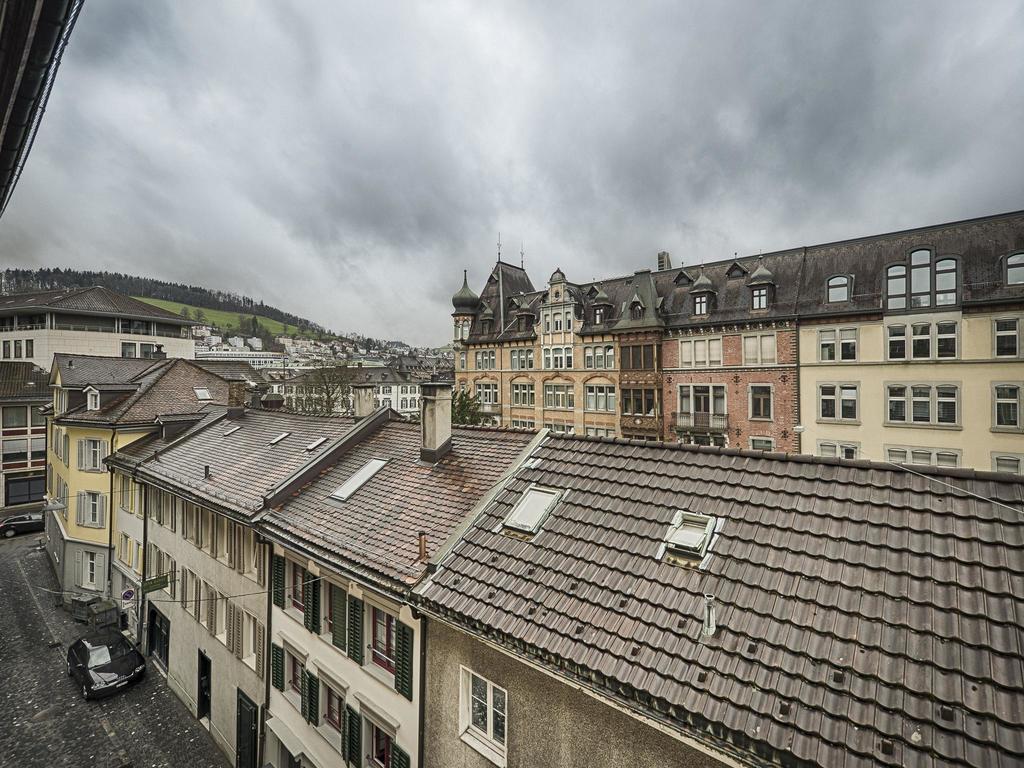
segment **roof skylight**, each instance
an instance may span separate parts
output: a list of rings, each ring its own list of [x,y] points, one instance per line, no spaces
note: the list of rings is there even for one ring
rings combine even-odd
[[[275,445],[283,440],[289,436],[291,432],[283,432],[276,437],[270,441],[269,445]]]
[[[326,436],[317,439],[311,443],[306,446],[305,450],[310,451],[314,450],[321,445],[327,440]]]
[[[226,437],[240,430],[242,425],[237,425],[223,433],[222,437]]]
[[[208,401],[212,399],[211,393],[207,387],[193,387],[194,391],[198,400],[203,401]]]
[[[333,492],[329,495],[333,499],[341,501],[346,500],[368,481],[381,469],[386,465],[387,460],[374,458],[369,461]]]
[[[560,496],[560,491],[531,486],[520,498],[504,521],[504,526],[528,533],[536,533],[546,515],[557,502]]]
[[[716,521],[715,517],[680,511],[669,530],[666,540],[666,551],[670,554],[691,559],[701,559],[706,552],[715,528]]]

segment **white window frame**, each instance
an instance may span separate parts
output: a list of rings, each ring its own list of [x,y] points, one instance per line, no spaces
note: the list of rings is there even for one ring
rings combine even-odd
[[[460,684],[459,725],[461,740],[466,743],[490,761],[501,768],[507,765],[508,722],[509,699],[507,690],[495,684],[482,675],[460,664]],[[486,684],[487,695],[486,708],[486,729],[482,730],[472,723],[472,681],[474,677]],[[501,741],[494,737],[495,691],[501,691],[504,703],[504,737]]]
[[[741,338],[741,352],[744,365],[778,365],[778,355],[777,334],[773,332],[767,333],[743,334]],[[773,360],[764,360],[765,356],[763,353],[763,338],[772,337]],[[757,341],[756,359],[751,359],[747,354],[747,339],[756,337]]]
[[[748,385],[748,419],[752,421],[773,422],[775,413],[774,404],[774,385],[769,383],[759,383],[755,382]],[[753,387],[767,387],[769,391],[769,416],[753,416]]]
[[[962,388],[959,382],[944,381],[932,382],[915,381],[911,382],[893,381],[883,383],[884,416],[884,425],[906,428],[961,429],[962,407],[961,401]],[[939,398],[939,389],[950,387],[955,390],[956,419],[952,422],[939,421],[939,402],[948,402],[948,398]],[[914,420],[914,402],[925,402],[925,397],[915,395],[914,389],[928,388],[928,421]],[[904,412],[904,420],[893,420],[890,416],[890,403],[893,399],[905,401]],[[891,387],[904,387],[904,396],[895,398],[890,395]],[[993,405],[993,425],[995,418]]]
[[[860,386],[859,382],[818,382],[816,389],[817,398],[816,409],[816,421],[823,423],[834,423],[859,424],[861,412],[859,402]],[[823,416],[822,411],[823,394],[822,387],[835,387],[835,392],[831,399],[835,399],[835,417]],[[842,417],[842,402],[850,398],[843,397],[843,389],[855,389],[855,395],[854,399],[856,412],[856,417]]]
[[[770,451],[774,451],[775,446],[775,442],[773,438],[760,436],[751,436],[749,439],[749,446],[751,450]],[[758,447],[754,444],[757,442],[767,443],[767,447]]]
[[[860,443],[856,442],[829,440],[817,440],[817,455],[821,457],[838,458],[846,459],[850,460],[859,458],[860,452]],[[853,452],[853,456],[846,456],[842,454],[848,449]],[[825,451],[826,446],[831,447],[832,453],[828,455]]]
[[[992,334],[993,338],[992,349],[992,357],[998,359],[1009,360],[1020,359],[1022,355],[1020,332],[1021,324],[1021,318],[1017,317],[1000,317],[992,319]],[[998,354],[998,341],[1000,336],[1012,336],[1015,340],[1016,352],[1012,355]],[[1012,331],[1002,331],[998,330],[998,324],[1001,322],[1005,323],[1012,322],[1014,326]]]
[[[1012,474],[1024,474],[1024,453],[1017,453],[1002,451],[993,451],[991,454],[991,465],[992,471],[1001,472],[1005,472],[1009,470],[1000,470],[998,467],[998,461],[1002,459],[1017,461],[1017,469]]]
[[[1024,382],[1000,382],[993,382],[991,386],[992,408],[992,431],[1003,432],[1021,432],[1024,427],[1024,419],[1022,419],[1022,406],[1024,406]],[[1017,423],[1013,425],[999,425],[998,420],[998,404],[1007,402],[1016,404]],[[1016,394],[1015,398],[999,398],[999,388],[1016,388]]]
[[[893,445],[885,444],[883,448],[883,460],[889,463],[923,466],[929,466],[945,468],[957,468],[962,466],[962,450],[953,448],[936,448],[921,446]],[[953,466],[948,464],[938,465],[938,459],[939,455],[951,456],[955,457],[956,462]],[[901,452],[905,454],[906,461],[895,461],[892,452]],[[927,462],[916,460],[929,453]]]

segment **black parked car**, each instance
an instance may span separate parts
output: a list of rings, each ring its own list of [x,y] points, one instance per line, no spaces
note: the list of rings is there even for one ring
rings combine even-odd
[[[0,536],[9,538],[19,533],[32,532],[41,532],[45,529],[43,514],[42,512],[29,513],[10,516],[0,521]]]
[[[141,679],[145,674],[145,658],[128,641],[124,636],[116,632],[105,632],[84,637],[76,641],[69,647],[67,655],[67,673],[81,685],[82,696],[86,699],[111,694]]]

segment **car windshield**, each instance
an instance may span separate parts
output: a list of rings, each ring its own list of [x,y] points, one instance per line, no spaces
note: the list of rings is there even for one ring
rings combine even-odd
[[[114,658],[120,657],[129,653],[132,649],[124,638],[114,638],[114,639],[94,645],[86,641],[85,646],[88,653],[88,667],[93,668],[108,663]]]

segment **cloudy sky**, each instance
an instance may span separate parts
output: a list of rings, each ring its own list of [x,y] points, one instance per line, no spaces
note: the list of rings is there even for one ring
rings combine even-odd
[[[1024,2],[711,2],[324,3],[88,0],[70,44],[30,161],[0,227],[3,264],[111,269],[246,293],[334,328],[427,344],[449,339],[450,299],[466,267],[478,291],[495,258],[499,230],[507,258],[518,261],[521,242],[534,284],[542,284],[557,266],[578,281],[654,266],[656,252],[669,249],[676,264],[711,260],[1024,208]]]

